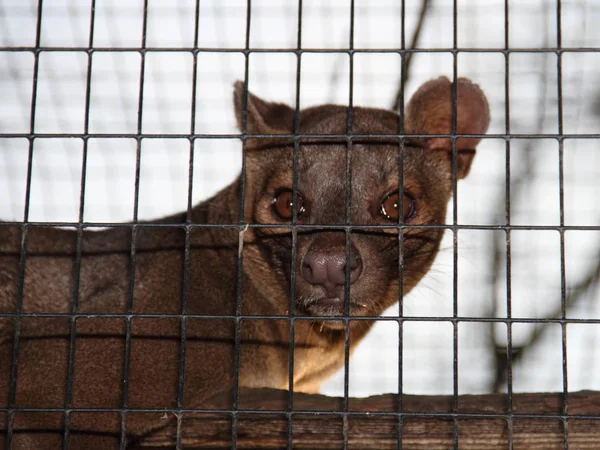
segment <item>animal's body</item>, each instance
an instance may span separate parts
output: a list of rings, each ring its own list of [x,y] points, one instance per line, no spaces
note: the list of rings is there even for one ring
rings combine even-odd
[[[453,184],[451,139],[440,135],[452,133],[452,84],[444,77],[424,84],[406,107],[405,133],[418,135],[399,143],[400,119],[395,112],[365,108],[353,108],[350,131],[347,107],[327,105],[301,110],[297,124],[293,108],[263,101],[237,85],[234,97],[238,121],[246,136],[246,176],[190,211],[155,221],[97,231],[85,228],[81,231],[33,226],[0,225],[0,385],[0,408],[16,408],[12,422],[12,449],[62,449],[65,407],[76,409],[69,416],[69,449],[118,449],[121,427],[121,407],[129,408],[126,432],[130,443],[174,419],[160,408],[200,408],[213,394],[233,388],[236,378],[240,386],[288,389],[290,377],[290,317],[294,317],[293,384],[296,391],[313,392],[344,363],[345,321],[337,316],[376,316],[399,299],[400,279],[406,295],[427,272],[437,252],[443,229],[417,226],[443,224]],[[460,79],[456,88],[458,104],[455,125],[457,134],[484,134],[490,118],[484,94],[468,80]],[[467,175],[479,137],[456,140],[456,177]],[[364,336],[374,320],[349,320],[351,351]],[[54,412],[21,412],[23,408],[55,408]],[[17,373],[14,398],[10,398],[12,372]],[[346,233],[346,226],[373,226]],[[291,135],[299,132],[303,136],[295,146]],[[342,137],[352,131],[352,146]],[[59,314],[77,312],[76,320]],[[27,313],[45,313],[44,317],[29,317]],[[0,411],[0,431],[6,427]],[[244,223],[267,226],[239,227]],[[412,227],[398,229],[400,222]],[[243,189],[245,204],[239,204]]]

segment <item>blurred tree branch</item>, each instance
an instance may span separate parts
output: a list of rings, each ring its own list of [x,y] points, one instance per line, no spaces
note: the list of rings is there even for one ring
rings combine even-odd
[[[533,174],[535,162],[533,157],[534,146],[538,141],[532,139],[526,141],[521,152],[511,152],[512,140],[506,141],[507,163],[507,183],[504,199],[499,195],[497,204],[493,210],[495,214],[491,223],[504,224],[511,224],[511,207],[513,199],[518,200],[523,192],[531,188],[534,178]],[[510,230],[503,236],[499,233],[492,233],[492,254],[490,262],[490,270],[492,275],[491,292],[492,299],[490,317],[496,316],[501,306],[499,293],[501,282],[506,281],[504,289],[508,297],[510,290],[510,285],[508,258],[510,258]],[[490,341],[495,359],[495,376],[492,385],[492,392],[501,392],[504,382],[508,375],[508,371],[512,369],[513,358],[521,354],[523,349],[512,347],[512,341],[507,337],[507,344],[499,342],[494,332],[495,324],[490,322]],[[546,119],[545,109],[548,98],[548,71],[541,70],[537,99],[536,114],[537,119],[534,130],[535,135],[543,132]],[[506,90],[505,125],[506,133],[511,134],[510,97]],[[520,166],[524,168],[515,175],[510,172],[511,166]],[[544,38],[545,46],[549,45],[550,39],[546,30]],[[542,67],[545,65],[549,55],[542,55]],[[515,156],[520,157],[516,165]],[[504,267],[506,267],[506,273],[502,276]],[[506,257],[506,264],[501,263]],[[509,77],[510,73],[506,73],[505,77]]]
[[[397,111],[402,100],[404,88],[410,76],[410,70],[413,53],[409,51],[404,57],[403,71],[400,82],[398,83],[399,87],[392,106],[392,110]],[[417,48],[430,3],[430,0],[422,0],[416,27],[411,38],[411,42],[408,48],[411,50]],[[335,96],[334,94],[336,85],[338,84],[341,74],[341,69],[345,60],[345,54],[340,54],[338,58],[341,63],[335,65],[334,69],[331,74],[329,83],[330,87],[330,97],[329,102],[333,104]],[[344,34],[348,34],[348,30],[345,30]]]
[[[584,298],[586,293],[591,289],[599,285],[600,277],[600,249],[597,256],[597,263],[591,266],[590,269],[579,283],[568,289],[570,292],[566,297],[564,301],[564,306],[565,310],[571,308]],[[537,323],[526,345],[512,349],[512,365],[519,363],[526,351],[536,345],[541,341],[548,326],[556,322],[544,322],[542,323]],[[498,367],[497,375],[494,388],[495,392],[500,392],[503,384],[503,378],[506,374],[506,363],[503,371],[501,363]],[[563,306],[562,298],[557,302],[557,305],[553,312],[546,317],[548,318],[559,318],[562,316]],[[496,354],[500,357],[500,361],[507,362],[507,356],[506,347],[500,346],[496,348]]]
[[[508,185],[506,192],[508,198],[504,198],[504,206],[501,195],[495,209],[496,213],[493,223],[511,223],[511,207],[512,199],[518,200],[523,192],[527,192],[532,186],[535,179],[533,175],[533,169],[538,163],[533,156],[534,145],[539,141],[532,139],[526,141],[521,152],[510,152],[510,148],[506,149],[511,161],[511,165],[515,165],[515,156],[521,157],[516,164],[523,164],[524,169],[515,176],[510,174],[507,180]],[[493,392],[500,392],[505,387],[509,369],[523,359],[528,349],[538,344],[549,325],[556,322],[541,322],[536,325],[526,344],[519,347],[512,347],[511,342],[501,343],[494,332],[494,324],[490,323],[490,339],[494,352],[496,365],[495,376],[493,383]],[[491,293],[493,311],[490,311],[491,316],[497,315],[501,305],[500,293],[504,280],[509,283],[508,273],[503,273],[503,267],[509,269],[507,265],[503,264],[503,257],[509,257],[510,247],[510,231],[503,237],[498,232],[492,237],[493,245],[492,257],[489,262],[492,274]],[[590,265],[589,270],[578,284],[572,287],[567,287],[567,293],[564,298],[558,298],[554,311],[546,318],[561,318],[564,311],[575,306],[593,286],[598,286],[600,267],[600,249],[598,249],[598,263]],[[555,81],[549,79],[549,73],[546,69],[549,55],[544,55],[540,69],[540,76],[537,110],[537,121],[534,133],[539,134],[543,132],[548,104],[548,84]],[[545,32],[544,41],[546,47],[551,45],[548,33],[549,26],[548,21],[543,28]],[[510,123],[506,124],[506,133],[511,134]],[[509,110],[507,106],[506,121],[510,120]],[[547,22],[550,14],[545,14]],[[506,145],[512,145],[510,139]],[[548,3],[547,8],[553,8]],[[503,288],[508,291],[508,285]]]

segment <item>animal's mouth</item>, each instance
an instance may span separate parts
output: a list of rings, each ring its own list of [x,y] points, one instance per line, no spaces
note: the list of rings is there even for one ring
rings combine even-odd
[[[347,316],[347,305],[344,296],[326,296],[318,297],[314,296],[309,298],[300,298],[300,306],[310,315],[318,317],[339,316]],[[357,300],[350,298],[349,311],[350,315],[355,316],[361,315],[368,308],[365,304]]]

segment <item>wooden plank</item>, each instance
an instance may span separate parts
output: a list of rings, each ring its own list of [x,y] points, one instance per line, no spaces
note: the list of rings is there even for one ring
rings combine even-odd
[[[503,395],[464,395],[457,398],[457,411],[453,412],[453,396],[414,396],[406,395],[402,397],[402,414],[398,414],[399,397],[393,394],[349,399],[348,415],[343,413],[343,399],[318,395],[294,394],[294,409],[289,411],[289,392],[264,389],[241,389],[237,416],[236,449],[288,449],[289,433],[289,417],[292,417],[291,438],[294,449],[344,449],[344,419],[347,423],[347,449],[376,449],[397,448],[399,438],[403,449],[454,449],[456,442],[461,450],[479,449],[483,450],[508,449],[512,439],[512,449],[543,450],[564,449],[566,439],[570,450],[600,449],[600,392],[585,391],[567,394],[566,398],[568,415],[563,415],[565,397],[561,394],[513,394],[512,399],[512,414],[509,413],[507,397]],[[185,449],[232,449],[232,414],[228,412],[213,412],[200,412],[186,413],[182,419],[182,441]],[[176,448],[176,420],[167,426],[138,444],[137,449],[162,448]],[[231,395],[223,394],[211,400],[209,408],[228,410],[231,404]]]

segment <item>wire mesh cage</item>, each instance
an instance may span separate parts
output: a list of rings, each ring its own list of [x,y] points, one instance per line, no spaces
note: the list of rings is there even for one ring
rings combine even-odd
[[[37,2],[4,0],[0,7],[0,188],[4,193],[0,208],[0,257],[17,263],[0,267],[0,342],[7,383],[0,398],[0,448],[32,448],[19,423],[27,413],[56,413],[59,441],[48,441],[49,448],[70,448],[70,432],[86,421],[77,417],[104,408],[118,424],[117,449],[145,445],[127,427],[132,415],[159,412],[176,422],[175,439],[152,442],[188,449],[182,423],[186,414],[226,412],[232,448],[275,448],[279,445],[244,447],[242,431],[238,351],[233,362],[234,400],[223,409],[186,404],[184,365],[195,344],[187,342],[186,327],[195,320],[230,320],[237,350],[244,316],[241,294],[245,267],[253,265],[251,256],[236,259],[237,306],[234,312],[194,316],[185,310],[195,277],[187,268],[179,273],[182,293],[174,308],[148,312],[136,306],[136,291],[145,280],[136,273],[136,261],[145,261],[144,226],[166,247],[175,238],[162,228],[176,231],[183,267],[192,264],[194,235],[205,230],[192,213],[193,207],[242,177],[242,194],[248,170],[250,92],[266,100],[289,105],[295,112],[292,148],[300,152],[300,110],[324,104],[396,110],[403,118],[406,103],[424,82],[442,75],[454,81],[463,76],[478,84],[487,96],[492,118],[468,177],[457,184],[457,156],[453,161],[453,194],[444,224],[438,224],[445,232],[433,266],[417,286],[384,311],[349,359],[349,316],[345,318],[346,336],[342,367],[319,387],[319,393],[343,398],[338,447],[314,444],[303,447],[294,440],[294,394],[283,408],[262,411],[285,416],[285,448],[381,448],[353,441],[347,419],[352,416],[351,399],[382,394],[448,395],[452,400],[449,448],[459,448],[459,397],[465,394],[499,394],[505,409],[497,416],[471,412],[470,418],[500,418],[512,424],[520,419],[511,406],[517,392],[560,392],[559,409],[544,417],[561,423],[560,448],[589,448],[569,435],[567,423],[587,419],[598,433],[600,406],[577,417],[566,398],[571,391],[600,390],[599,266],[600,256],[599,158],[596,149],[600,135],[600,48],[595,25],[600,17],[600,6],[589,0],[466,1],[434,0],[377,1],[339,0],[324,2],[149,0],[142,2],[41,0]],[[135,407],[128,403],[129,362],[116,376],[126,387],[117,404],[77,407],[77,329],[92,319],[122,319],[127,336],[135,332],[135,319],[173,319],[179,328],[177,385],[170,405]],[[27,335],[20,339],[21,322],[65,317],[69,324],[64,396],[49,403],[19,400],[19,354],[27,351]],[[128,247],[118,249],[128,263],[113,263],[128,288],[125,311],[86,311],[85,299],[111,295],[101,283],[85,295],[85,280],[103,276],[85,269],[86,233],[107,229],[128,233]],[[27,235],[48,228],[73,231],[68,264],[57,263],[51,242],[39,267]],[[259,227],[242,216],[208,227],[233,229],[242,254],[246,229]],[[244,105],[240,132],[231,98],[235,80],[242,80]],[[298,252],[298,173],[293,174],[293,256]],[[109,448],[105,442],[83,432],[72,448]],[[258,319],[300,324],[293,310],[283,316],[267,309]],[[409,404],[400,402],[382,416],[402,424]],[[68,307],[43,306],[44,299],[60,288]],[[26,278],[37,269],[41,275],[35,293],[28,293]],[[401,428],[391,439],[397,448],[412,448]],[[351,255],[352,224],[346,223],[346,261]],[[42,308],[28,310],[27,295],[33,295]],[[401,127],[394,136],[400,149],[406,137]],[[296,344],[293,330],[286,344],[293,356]],[[294,357],[289,357],[289,380],[294,382]],[[463,448],[515,448],[511,430],[507,446]],[[352,131],[338,137],[352,147]],[[402,219],[395,225],[400,237],[407,228]],[[452,134],[455,155],[458,132],[455,121]],[[174,217],[178,227],[165,225],[164,217]],[[292,283],[301,271],[292,261]],[[344,288],[349,292],[351,272],[347,270]],[[303,414],[325,414],[307,406]],[[12,304],[11,275],[17,294]],[[126,361],[131,351],[129,343],[123,349]],[[237,212],[246,207],[243,193]],[[100,361],[93,370],[108,370]]]

